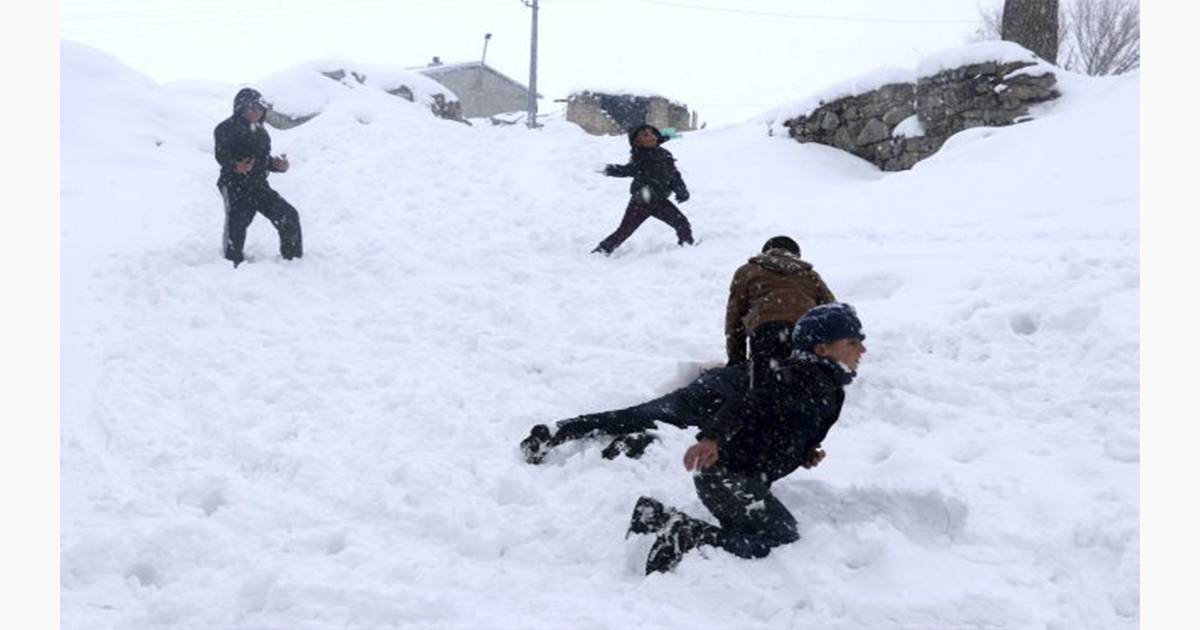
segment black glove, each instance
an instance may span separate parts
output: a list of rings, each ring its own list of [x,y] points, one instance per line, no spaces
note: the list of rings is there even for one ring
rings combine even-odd
[[[682,203],[686,202],[690,197],[690,193],[685,189],[681,189],[683,190],[676,191],[675,195],[677,202]]]
[[[605,175],[610,176],[616,176],[616,167],[610,164],[606,165],[603,171]]]

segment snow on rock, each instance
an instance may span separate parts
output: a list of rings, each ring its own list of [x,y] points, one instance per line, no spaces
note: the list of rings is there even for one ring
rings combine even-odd
[[[1023,72],[1038,74],[1046,72],[1059,72],[1060,70],[1037,57],[1034,53],[1014,42],[996,40],[975,43],[948,49],[925,57],[917,64],[916,75],[918,79],[932,76],[942,72],[966,66],[988,63],[1006,64],[1011,63],[1028,63],[1035,68],[1024,68]]]

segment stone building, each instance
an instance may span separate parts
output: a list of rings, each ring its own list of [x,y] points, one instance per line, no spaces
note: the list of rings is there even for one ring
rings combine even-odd
[[[461,115],[465,118],[484,118],[509,112],[528,111],[529,90],[527,86],[503,74],[481,61],[450,64],[445,64],[435,56],[428,66],[414,70],[436,81],[453,92],[461,105]]]
[[[566,120],[575,123],[592,135],[618,135],[626,133],[628,129],[640,124],[651,124],[661,129],[670,128],[682,132],[696,129],[697,115],[689,111],[686,105],[672,101],[660,96],[646,96],[626,94],[613,94],[594,91],[582,91],[570,94],[567,99]]]

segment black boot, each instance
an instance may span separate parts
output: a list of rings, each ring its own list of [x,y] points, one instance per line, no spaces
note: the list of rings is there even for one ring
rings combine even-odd
[[[664,532],[660,533],[649,551],[646,564],[646,575],[656,572],[668,572],[675,568],[687,552],[699,546],[702,541],[702,528],[705,524],[683,515],[676,519],[672,520]]]
[[[526,461],[531,464],[537,464],[541,462],[549,450],[552,437],[548,427],[543,424],[539,424],[532,427],[528,437],[523,440],[520,444],[521,449]]]
[[[638,499],[631,516],[630,525],[626,535],[632,534],[642,534],[657,533],[666,527],[672,518],[679,514],[674,508],[667,508],[660,502],[655,499],[643,496]]]
[[[623,452],[628,458],[637,459],[643,455],[647,446],[658,439],[654,434],[642,432],[620,436],[614,439],[601,453],[605,459],[614,459]]]

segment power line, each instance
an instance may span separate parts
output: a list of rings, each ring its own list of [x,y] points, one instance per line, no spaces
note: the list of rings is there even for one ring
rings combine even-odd
[[[806,14],[796,14],[754,10],[698,5],[666,0],[637,0],[639,2],[686,9],[780,18],[803,20],[878,23],[937,24],[978,24],[980,19],[909,19],[858,17]],[[557,0],[560,2],[568,0]]]

